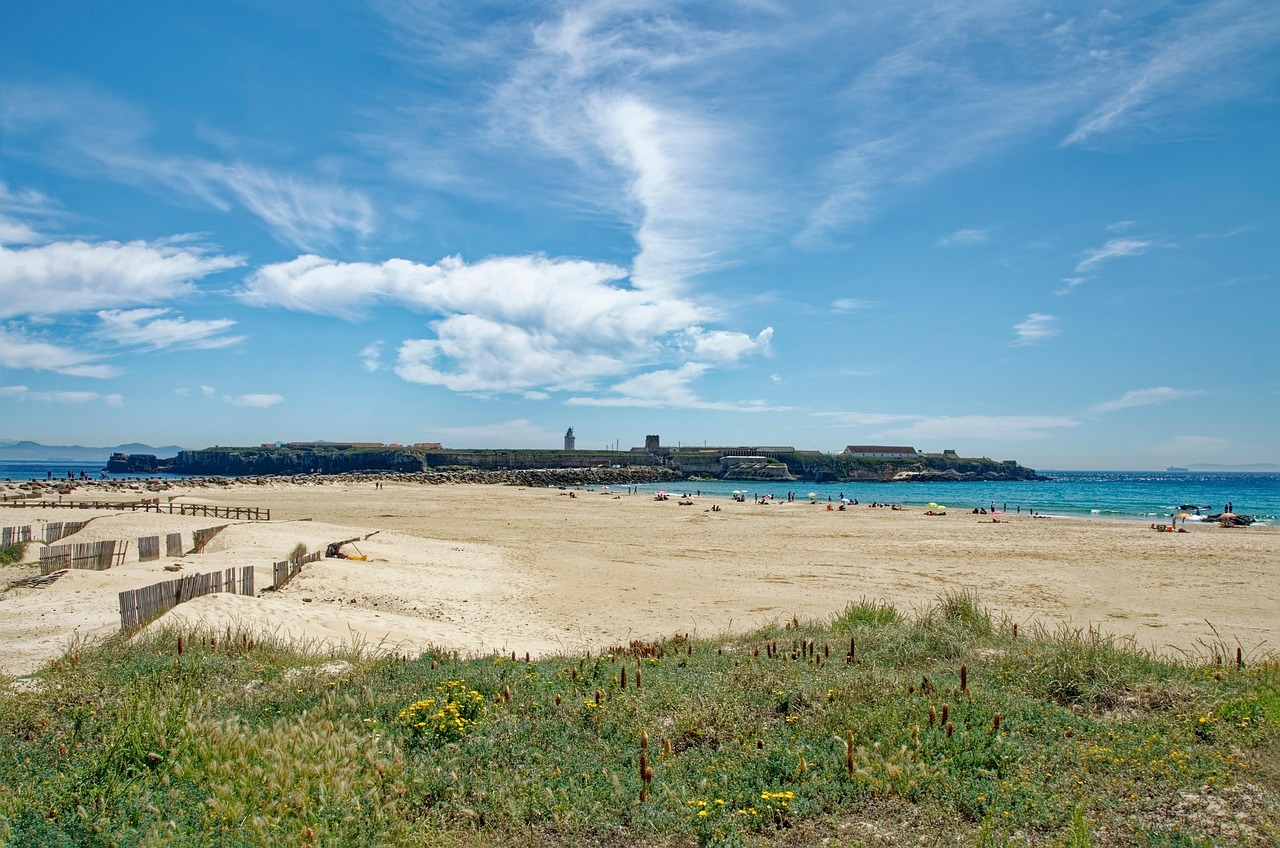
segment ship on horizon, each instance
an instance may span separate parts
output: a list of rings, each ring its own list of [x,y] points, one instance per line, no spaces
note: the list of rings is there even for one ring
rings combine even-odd
[[[1166,469],[1167,472],[1180,472],[1185,473],[1190,470],[1186,467],[1181,467],[1171,466]]]

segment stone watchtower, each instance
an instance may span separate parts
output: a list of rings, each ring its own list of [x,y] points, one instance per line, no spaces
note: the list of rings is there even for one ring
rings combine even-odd
[[[645,438],[645,450],[649,453],[657,453],[660,449],[660,437],[657,435],[647,435]]]
[[[573,428],[569,427],[566,432],[564,439],[564,450],[569,451],[575,450],[575,446],[576,440],[574,434]]]

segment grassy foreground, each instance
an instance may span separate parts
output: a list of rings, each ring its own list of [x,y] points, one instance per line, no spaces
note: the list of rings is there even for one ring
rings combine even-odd
[[[743,637],[636,644],[600,655],[526,662],[523,654],[460,660],[442,652],[407,661],[369,651],[308,652],[248,633],[163,631],[69,653],[33,683],[0,688],[0,845],[21,846],[748,845],[931,845],[1148,846],[1275,845],[1280,828],[1280,664],[1274,655],[1237,657],[1234,647],[1205,645],[1202,654],[1173,664],[1087,631],[1019,632],[960,593],[910,617],[880,603],[854,603],[830,622],[793,622]]]

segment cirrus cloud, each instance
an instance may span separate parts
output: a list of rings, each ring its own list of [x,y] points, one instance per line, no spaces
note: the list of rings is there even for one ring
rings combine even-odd
[[[1057,325],[1057,320],[1055,316],[1041,313],[1029,313],[1025,319],[1014,326],[1016,337],[1013,343],[1015,347],[1031,345],[1041,342],[1059,335],[1060,331]]]
[[[94,354],[40,340],[29,339],[25,335],[0,328],[0,367],[52,372],[77,377],[106,378],[114,377],[123,372],[118,368],[97,362],[101,358]]]
[[[1090,407],[1089,411],[1095,414],[1103,414],[1129,408],[1159,404],[1169,401],[1182,399],[1202,394],[1202,392],[1195,390],[1182,390],[1169,387],[1153,387],[1128,391],[1121,397],[1114,400],[1098,403]]]
[[[119,344],[144,346],[151,349],[174,348],[209,350],[229,347],[243,341],[245,337],[224,335],[236,322],[229,319],[201,320],[189,320],[182,317],[164,317],[172,311],[164,308],[125,310],[103,310],[96,313],[102,324],[98,334]]]
[[[264,409],[269,408],[284,401],[284,397],[277,394],[260,393],[262,394],[245,394],[232,396],[224,395],[223,400],[227,403],[241,407]]]

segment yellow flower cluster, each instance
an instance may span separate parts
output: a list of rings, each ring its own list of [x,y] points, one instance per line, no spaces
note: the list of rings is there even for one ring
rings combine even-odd
[[[477,690],[467,688],[461,680],[450,680],[436,687],[436,696],[418,700],[398,713],[398,719],[410,732],[412,736],[420,738],[429,736],[448,741],[461,739],[482,716],[486,703],[485,699]]]
[[[761,812],[755,804],[738,807],[730,804],[723,799],[716,798],[712,801],[700,800],[689,801],[688,806],[695,808],[695,815],[702,820],[712,815],[723,813],[748,819],[761,817]],[[766,813],[776,818],[787,812],[789,803],[795,799],[794,791],[771,792],[763,791],[759,799],[759,806],[764,808]]]

